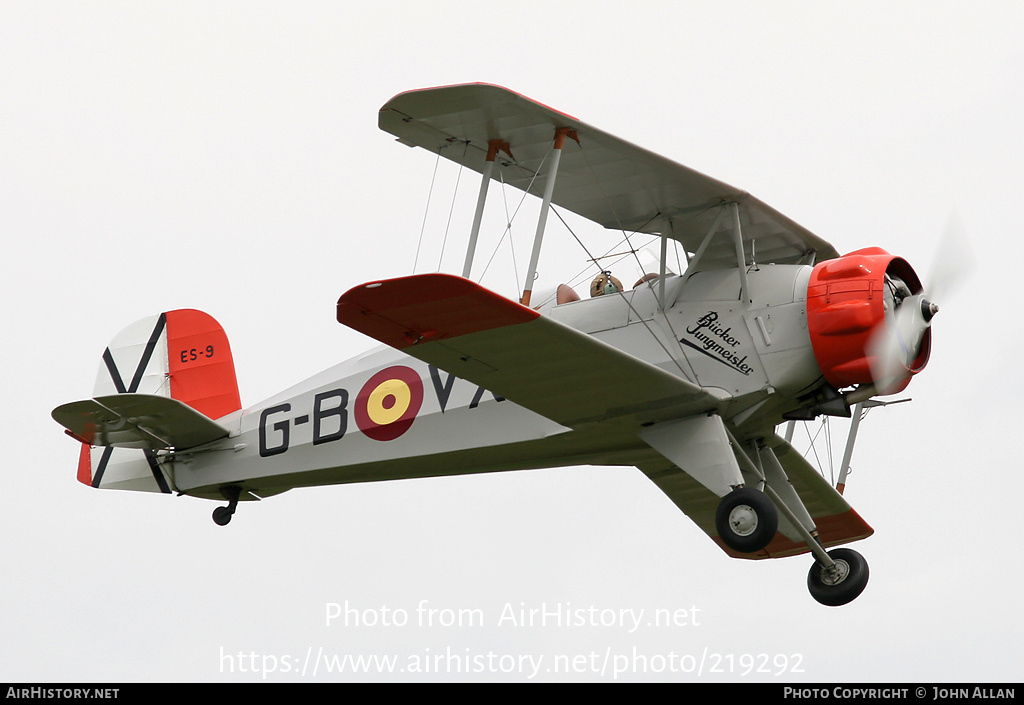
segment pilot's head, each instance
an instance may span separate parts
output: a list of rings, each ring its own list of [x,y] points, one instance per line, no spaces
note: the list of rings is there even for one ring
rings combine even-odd
[[[616,277],[612,276],[610,271],[603,271],[591,282],[590,293],[591,297],[601,296],[607,293],[617,293],[623,291],[622,283]]]

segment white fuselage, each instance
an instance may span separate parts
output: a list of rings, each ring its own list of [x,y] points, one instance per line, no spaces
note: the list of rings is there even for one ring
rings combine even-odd
[[[648,448],[638,437],[568,429],[469,382],[384,346],[331,368],[251,408],[236,412],[218,421],[232,429],[231,438],[166,457],[175,488],[187,494],[220,498],[219,487],[237,484],[259,496],[273,494],[291,487],[579,464],[620,464],[619,455],[634,457],[638,448]],[[554,319],[702,387],[720,400],[719,412],[741,437],[767,434],[821,378],[806,327],[806,289],[811,267],[792,265],[764,265],[746,273],[751,302],[740,301],[737,269],[702,272],[685,279],[673,275],[665,281],[665,298],[672,303],[665,312],[659,304],[660,287],[644,285],[630,291],[571,302],[542,310]],[[356,421],[357,407],[367,405],[367,383],[375,374],[392,367],[407,368],[420,378],[422,398],[411,426],[395,438],[380,441],[361,431]]]

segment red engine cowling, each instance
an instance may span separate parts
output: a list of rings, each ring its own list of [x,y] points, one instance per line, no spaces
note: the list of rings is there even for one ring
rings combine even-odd
[[[919,278],[907,262],[879,248],[866,248],[819,264],[813,268],[808,287],[807,304],[808,328],[815,357],[826,380],[837,389],[874,382],[869,351],[878,326],[893,327],[893,313],[902,283],[911,294],[920,294],[922,287]],[[903,366],[907,373],[894,383],[886,385],[886,394],[901,391],[908,385],[911,376],[925,367],[930,353],[930,330],[926,330],[911,363]]]

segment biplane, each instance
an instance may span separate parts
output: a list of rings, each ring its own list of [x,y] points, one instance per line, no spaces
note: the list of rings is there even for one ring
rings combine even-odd
[[[868,567],[860,553],[839,546],[868,537],[873,531],[841,494],[845,477],[833,487],[778,430],[787,422],[828,416],[857,417],[863,408],[904,389],[930,358],[930,323],[937,310],[908,262],[875,246],[845,254],[745,191],[715,180],[507,89],[484,83],[401,92],[379,110],[379,126],[404,145],[420,148],[482,174],[462,275],[431,273],[359,284],[339,296],[337,321],[383,344],[251,407],[242,408],[227,335],[213,317],[196,309],[168,311],[136,322],[117,335],[103,353],[93,397],[60,406],[51,414],[81,446],[77,479],[91,487],[171,493],[227,502],[212,512],[216,524],[228,525],[240,502],[259,500],[298,487],[578,465],[635,466],[731,557],[757,559],[813,554],[807,585],[817,602],[835,607],[855,599],[868,583]],[[584,297],[565,283],[543,298],[532,291],[549,210],[556,207],[616,232],[647,235],[660,246],[659,261],[630,288],[595,261],[594,283]],[[498,180],[540,198],[540,212],[523,289],[510,299],[471,280],[487,187]],[[686,264],[673,271],[668,249],[683,251]]]

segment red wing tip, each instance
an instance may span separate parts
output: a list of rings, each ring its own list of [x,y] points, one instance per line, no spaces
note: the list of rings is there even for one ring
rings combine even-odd
[[[531,321],[539,317],[539,313],[501,296],[464,278],[445,274],[425,274],[387,280],[376,281],[354,287],[340,297],[337,306],[337,321],[390,346],[401,349],[420,343],[443,339]]]
[[[841,514],[815,518],[821,540],[826,548],[856,541],[870,537],[875,532],[852,508]],[[808,553],[810,549],[805,541],[795,542],[778,532],[775,537],[767,547],[758,552],[750,554],[739,553],[728,547],[719,536],[711,536],[718,546],[731,557],[755,560],[773,558],[780,558]]]

